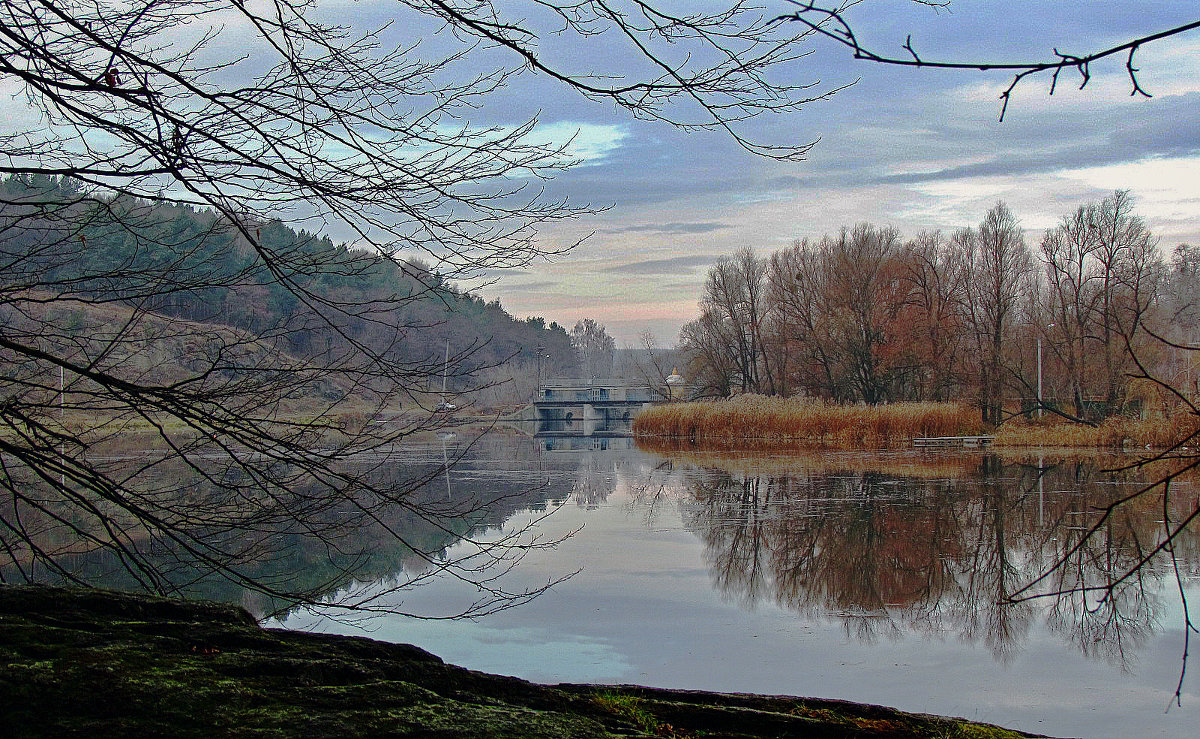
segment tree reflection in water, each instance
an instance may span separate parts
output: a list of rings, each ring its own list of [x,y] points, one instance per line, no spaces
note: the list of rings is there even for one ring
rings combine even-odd
[[[690,461],[678,456],[641,483],[642,494],[659,502],[670,489],[682,508],[685,525],[702,539],[713,582],[722,593],[748,607],[767,600],[807,616],[837,616],[850,636],[868,642],[913,632],[936,636],[951,635],[987,646],[998,661],[1008,662],[1019,649],[1038,615],[1086,654],[1129,667],[1136,647],[1150,635],[1170,593],[1163,579],[1176,576],[1170,558],[1153,560],[1122,580],[1161,540],[1182,486],[1176,485],[1174,498],[1140,499],[1115,511],[1098,536],[1084,537],[1104,506],[1150,479],[1151,471],[1118,473],[1104,471],[1113,465],[1094,460],[1005,460],[989,455],[938,456],[924,466],[918,457],[855,458],[847,455],[795,461],[773,457],[755,459],[692,455]],[[1194,528],[1176,541],[1175,554],[1183,578],[1197,573],[1197,538]],[[1044,606],[1012,597],[1048,570],[1052,574],[1040,583],[1050,602]],[[1192,503],[1194,484],[1186,492],[1186,506]]]
[[[348,614],[406,613],[386,598],[444,578],[470,582],[483,595],[466,607],[475,616],[525,603],[550,586],[509,590],[502,575],[517,567],[529,551],[552,548],[557,542],[535,533],[540,518],[565,501],[566,492],[549,486],[540,464],[541,454],[531,439],[466,436],[402,448],[388,448],[342,460],[336,467],[349,477],[369,483],[370,489],[336,498],[301,486],[288,491],[287,503],[308,502],[302,526],[288,509],[275,518],[243,516],[237,500],[227,500],[226,487],[254,485],[235,464],[199,469],[171,459],[157,463],[156,474],[139,494],[156,496],[165,511],[185,500],[193,512],[203,506],[209,515],[193,527],[196,539],[221,545],[247,579],[274,587],[269,593],[223,575],[215,563],[188,547],[148,529],[125,545],[136,551],[141,569],[131,566],[113,548],[92,546],[78,533],[83,524],[31,510],[19,510],[28,530],[37,532],[36,543],[56,567],[31,570],[36,563],[0,558],[0,582],[21,579],[22,571],[33,573],[35,581],[61,584],[85,582],[122,590],[147,590],[141,574],[153,574],[158,590],[179,596],[239,603],[257,617],[281,615],[299,607],[317,607]],[[107,460],[114,474],[128,468],[149,467],[143,459],[162,452],[151,450]],[[517,511],[534,512],[527,524],[499,531]],[[463,616],[458,610],[413,614],[434,618]],[[403,498],[380,497],[375,490],[404,490]],[[479,542],[474,548],[461,545],[470,539]],[[222,479],[226,488],[212,484],[212,478]]]

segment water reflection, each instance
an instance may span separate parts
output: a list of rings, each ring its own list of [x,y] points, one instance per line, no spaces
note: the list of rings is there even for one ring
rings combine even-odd
[[[1184,642],[1172,571],[1157,563],[1118,589],[1109,603],[1097,608],[1097,597],[1067,596],[1004,606],[998,603],[1079,542],[1101,504],[1135,485],[1137,478],[1105,474],[1106,461],[1008,460],[976,455],[781,455],[745,453],[723,457],[592,448],[590,440],[545,447],[545,439],[522,441],[514,435],[450,471],[453,494],[513,476],[542,479],[548,506],[560,505],[538,525],[547,536],[578,532],[559,547],[533,554],[512,574],[533,584],[581,569],[581,573],[532,603],[482,619],[429,626],[407,618],[384,618],[365,635],[417,644],[456,664],[552,683],[563,681],[634,683],[676,688],[826,696],[976,718],[1039,733],[1098,737],[1191,735],[1200,695],[1185,687],[1180,710],[1162,711],[1177,681]],[[1115,519],[1046,590],[1079,581],[1102,584],[1154,544],[1163,521],[1194,505],[1192,486],[1186,500],[1148,501]],[[416,595],[434,607],[473,597],[475,592],[444,579]],[[353,626],[296,613],[285,626],[358,633]],[[1195,578],[1198,541],[1190,534],[1177,543],[1184,578]],[[541,514],[518,510],[503,526],[512,527]]]
[[[1010,459],[974,454],[813,455],[778,454],[698,455],[664,450],[657,456],[631,448],[630,440],[607,438],[532,438],[518,434],[490,434],[480,439],[464,433],[354,461],[381,486],[409,485],[413,507],[441,513],[436,520],[405,507],[373,508],[373,518],[331,508],[321,538],[296,530],[246,532],[244,568],[251,576],[319,596],[369,590],[378,593],[438,578],[441,564],[453,558],[461,536],[502,538],[514,519],[531,521],[563,504],[586,516],[619,500],[631,515],[610,557],[648,570],[655,565],[653,545],[672,529],[698,546],[711,583],[724,599],[746,609],[772,603],[803,620],[834,621],[856,642],[870,644],[914,634],[985,645],[997,661],[1008,663],[1041,624],[1084,654],[1127,666],[1178,596],[1172,577],[1195,580],[1200,569],[1200,539],[1194,529],[1177,539],[1174,559],[1156,560],[1121,581],[1161,539],[1165,521],[1179,520],[1197,504],[1192,483],[1175,486],[1171,499],[1153,495],[1121,508],[1095,537],[1084,538],[1101,508],[1154,476],[1152,471],[1110,474],[1111,460]],[[242,603],[261,616],[291,606],[250,593],[159,541],[147,540],[146,550],[182,594]],[[113,587],[137,588],[135,578],[110,551],[78,552],[64,546],[61,560],[79,577]],[[589,564],[563,561],[561,552],[549,551],[533,565],[550,573],[541,583]],[[1042,592],[1074,591],[1030,602],[1006,603],[1020,589],[1049,569],[1054,576],[1038,584]],[[203,495],[198,482],[174,477],[178,495]],[[1079,586],[1103,588],[1079,594]]]
[[[543,450],[549,452],[611,451],[627,451],[633,449],[634,443],[632,437],[562,436],[560,437],[543,437],[538,439],[538,443]]]
[[[568,438],[575,437],[589,437],[593,435],[606,435],[630,438],[632,433],[632,420],[628,411],[611,415],[606,411],[601,415],[594,417],[575,417],[570,411],[559,415],[547,415],[539,419],[536,424],[536,432],[537,436],[554,435]]]
[[[987,646],[997,660],[1007,662],[1027,638],[1033,619],[1040,618],[1084,653],[1125,665],[1154,628],[1162,610],[1165,579],[1176,576],[1169,558],[1136,567],[1163,536],[1164,514],[1177,521],[1194,503],[1194,486],[1169,498],[1150,496],[1117,510],[1096,537],[1083,537],[1104,506],[1146,483],[1148,472],[1121,474],[1103,471],[1107,464],[1083,460],[1004,460],[992,455],[937,456],[927,465],[913,455],[871,459],[842,456],[797,461],[776,457],[674,457],[637,485],[646,502],[660,505],[665,496],[678,500],[685,526],[701,539],[712,581],[724,596],[747,608],[769,601],[807,617],[837,617],[848,636],[869,643],[910,633],[948,635]],[[1197,536],[1194,528],[1177,541],[1176,556],[1183,577],[1194,578],[1197,570]],[[1058,593],[1036,601],[1009,602],[1030,582],[1051,569],[1053,574],[1039,584],[1040,592]]]
[[[544,511],[563,502],[570,491],[546,483],[539,446],[529,438],[445,433],[422,444],[344,459],[340,467],[348,477],[368,483],[373,491],[402,491],[402,497],[384,499],[371,492],[324,501],[321,492],[295,488],[291,500],[311,500],[313,507],[299,522],[286,511],[274,519],[244,519],[221,497],[247,473],[234,465],[202,469],[169,459],[158,463],[159,475],[149,479],[143,495],[154,495],[163,509],[224,505],[226,525],[218,531],[206,518],[192,527],[193,535],[227,556],[221,560],[147,527],[117,547],[91,545],[78,534],[86,526],[99,527],[103,522],[70,520],[52,510],[20,510],[20,517],[53,567],[30,557],[0,556],[0,581],[30,580],[51,583],[85,583],[133,591],[150,589],[187,597],[238,603],[257,616],[284,613],[300,603],[340,598],[345,604],[371,605],[358,596],[364,591],[406,590],[441,576],[460,577],[474,569],[499,568],[517,560],[494,557],[497,546],[479,556],[447,554],[466,537],[487,539],[518,511]],[[106,461],[114,472],[145,465],[144,455],[129,454]],[[524,532],[507,533],[514,545]],[[43,496],[53,504],[53,489]]]

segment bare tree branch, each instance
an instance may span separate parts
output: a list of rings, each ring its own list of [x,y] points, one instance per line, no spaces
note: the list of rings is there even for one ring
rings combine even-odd
[[[1079,89],[1085,88],[1091,79],[1090,64],[1115,55],[1125,55],[1125,67],[1131,88],[1131,95],[1151,96],[1142,86],[1137,75],[1140,70],[1133,66],[1135,53],[1143,46],[1195,30],[1200,27],[1200,19],[1152,33],[1097,51],[1079,55],[1052,49],[1053,59],[1027,62],[958,61],[934,61],[923,58],[914,47],[911,34],[907,36],[902,48],[908,53],[904,56],[893,56],[876,52],[868,48],[860,41],[847,17],[847,10],[858,3],[850,2],[836,6],[820,5],[800,0],[785,0],[798,8],[794,12],[779,16],[775,21],[800,23],[809,30],[850,49],[855,59],[887,65],[924,68],[1016,72],[1011,82],[1000,96],[1002,105],[999,120],[1003,121],[1014,89],[1026,78],[1044,72],[1052,74],[1049,94],[1054,95],[1061,71],[1074,69],[1080,76]],[[948,2],[929,2],[924,4],[942,7]]]
[[[212,574],[285,603],[313,603],[376,558],[353,539],[356,525],[380,531],[425,570],[396,582],[401,589],[441,576],[476,585],[481,596],[459,615],[481,614],[522,602],[545,588],[510,592],[499,578],[528,552],[548,545],[527,527],[491,540],[465,523],[495,514],[513,494],[447,506],[422,492],[436,470],[395,470],[385,461],[396,443],[449,422],[428,404],[430,381],[447,377],[462,390],[506,359],[499,336],[456,335],[468,313],[491,309],[453,289],[448,281],[526,264],[574,245],[542,243],[539,228],[595,209],[546,196],[544,182],[576,163],[571,141],[551,140],[533,108],[501,123],[481,113],[521,75],[537,77],[633,117],[689,130],[713,130],[759,155],[798,160],[810,145],[758,141],[745,125],[762,114],[794,110],[832,91],[772,81],[775,70],[803,59],[802,38],[740,0],[710,10],[678,14],[644,0],[531,1],[516,7],[461,0],[405,0],[394,23],[335,19],[314,0],[23,0],[0,3],[0,79],[14,94],[0,128],[0,451],[0,577],[90,581],[80,562],[107,552],[138,587],[180,593]],[[321,575],[270,576],[257,566],[300,541],[322,555]],[[585,55],[555,56],[546,39],[618,48],[613,69],[596,69]],[[462,556],[445,557],[445,542],[458,538]],[[321,232],[342,234],[352,245],[334,245]],[[284,221],[318,233],[290,232]]]

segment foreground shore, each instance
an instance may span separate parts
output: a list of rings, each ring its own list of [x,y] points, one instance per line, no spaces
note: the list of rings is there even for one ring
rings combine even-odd
[[[989,739],[1035,736],[987,725],[840,701],[652,689],[634,686],[544,685],[455,667],[416,647],[364,639],[260,628],[249,614],[235,606],[179,601],[107,591],[28,586],[0,586],[0,734],[7,736],[221,736],[236,735],[327,737],[384,736],[509,737],[921,737]]]

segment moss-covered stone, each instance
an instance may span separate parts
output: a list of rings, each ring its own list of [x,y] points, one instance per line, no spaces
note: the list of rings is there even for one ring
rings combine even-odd
[[[248,736],[360,737],[375,736],[468,737],[600,737],[631,736],[722,737],[956,737],[984,739],[1031,736],[991,726],[836,701],[654,689],[635,686],[544,685],[456,668],[416,647],[359,638],[262,629],[240,608],[105,591],[31,586],[0,586],[0,736]]]

